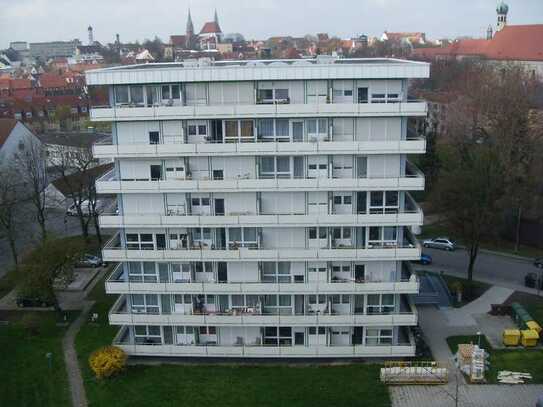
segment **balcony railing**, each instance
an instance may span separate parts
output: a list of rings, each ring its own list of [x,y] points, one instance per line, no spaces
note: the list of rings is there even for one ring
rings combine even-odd
[[[362,345],[294,345],[291,340],[290,345],[270,345],[264,344],[262,338],[242,344],[224,345],[219,342],[214,344],[206,343],[196,343],[188,345],[174,344],[165,344],[161,337],[156,341],[145,343],[136,343],[127,326],[122,326],[113,340],[113,344],[120,347],[130,355],[153,356],[194,356],[199,357],[203,356],[220,357],[350,357],[407,357],[415,355],[415,343],[412,333],[407,330],[405,334],[405,339],[392,344]]]
[[[111,293],[128,293],[132,290],[159,293],[185,293],[196,294],[201,293],[248,294],[255,293],[260,294],[269,292],[286,293],[323,293],[334,294],[338,293],[377,292],[385,290],[396,292],[418,292],[419,286],[419,279],[408,262],[404,262],[400,274],[400,278],[396,280],[341,278],[334,277],[331,270],[326,271],[328,276],[327,281],[312,281],[301,275],[304,279],[295,278],[301,276],[289,275],[281,275],[281,281],[277,278],[271,279],[259,272],[259,281],[250,280],[244,281],[219,281],[214,278],[205,281],[199,280],[194,270],[189,271],[190,279],[174,279],[172,274],[162,275],[145,275],[137,278],[128,274],[120,263],[115,267],[106,280],[106,292]]]
[[[233,306],[229,308],[221,309],[217,305],[200,303],[197,300],[198,295],[192,295],[193,304],[182,312],[178,312],[162,309],[158,303],[149,310],[134,311],[138,307],[130,306],[127,295],[121,295],[115,302],[109,312],[110,316],[128,315],[132,318],[139,316],[148,316],[159,317],[155,322],[160,322],[162,318],[174,318],[181,319],[195,317],[199,318],[203,321],[211,316],[216,324],[222,322],[220,317],[226,317],[223,323],[232,323],[227,317],[238,317],[247,322],[256,322],[260,320],[250,321],[254,317],[264,317],[263,323],[266,317],[276,317],[280,320],[286,318],[287,322],[294,323],[288,318],[293,317],[299,318],[310,317],[310,321],[315,319],[323,323],[351,323],[357,317],[377,318],[384,317],[393,322],[404,316],[417,317],[417,307],[406,297],[400,297],[399,304],[393,305],[397,310],[385,311],[375,311],[367,308],[358,310],[357,305],[353,303],[348,304],[353,306],[354,311],[348,312],[338,311],[338,309],[346,304],[331,304],[331,296],[328,296],[328,303],[322,304],[310,304],[305,297],[304,312],[296,312],[293,306],[285,306],[281,307],[262,305],[264,296],[259,296],[258,303],[253,306]]]

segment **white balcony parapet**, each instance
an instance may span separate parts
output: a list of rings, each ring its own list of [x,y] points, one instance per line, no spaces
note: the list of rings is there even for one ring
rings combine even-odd
[[[240,248],[236,250],[208,250],[204,249],[164,250],[130,250],[119,248],[104,248],[102,253],[104,261],[118,262],[127,261],[241,261],[304,261],[308,259],[324,261],[375,260],[419,260],[421,251],[420,246],[416,245],[401,247],[386,247],[358,249],[301,249],[286,248],[260,249]]]
[[[305,226],[367,226],[371,225],[388,226],[398,226],[423,225],[423,213],[420,209],[387,214],[354,214],[320,215],[306,214],[232,215],[219,216],[203,215],[155,215],[151,214],[143,215],[129,214],[125,215],[111,214],[101,214],[99,219],[100,227],[105,228],[132,227],[206,227],[229,226],[264,226],[282,227]]]
[[[189,192],[248,192],[281,191],[346,191],[396,190],[400,191],[423,190],[426,182],[422,173],[418,172],[402,177],[390,178],[319,178],[311,179],[307,178],[297,179],[237,179],[215,180],[183,180],[139,181],[119,180],[112,171],[96,181],[97,192],[103,194],[128,193]]]
[[[344,346],[284,346],[280,347],[259,345],[222,346],[206,345],[190,345],[186,346],[172,345],[154,345],[128,344],[120,342],[114,342],[114,344],[124,350],[128,355],[135,356],[214,357],[224,357],[228,358],[245,357],[274,358],[349,358],[372,357],[388,358],[411,357],[415,356],[415,345],[411,343],[392,345],[366,346],[362,345]]]
[[[427,113],[427,103],[422,101],[404,101],[395,103],[357,103],[350,104],[346,103],[310,104],[263,104],[241,105],[213,105],[179,106],[124,107],[96,107],[90,109],[90,116],[92,121],[130,121],[186,119],[213,119],[217,118],[224,119],[234,118],[238,119],[249,118],[288,118],[333,117],[370,117],[374,116],[387,117],[400,116],[413,117],[417,116],[424,117]]]
[[[218,156],[290,155],[295,154],[314,155],[331,154],[363,154],[367,155],[376,154],[423,154],[426,149],[426,141],[424,137],[418,137],[404,140],[392,141],[351,141],[289,142],[222,143],[198,144],[179,143],[167,144],[110,144],[98,143],[93,145],[93,157],[98,158],[133,158],[154,157],[203,156],[207,155]]]

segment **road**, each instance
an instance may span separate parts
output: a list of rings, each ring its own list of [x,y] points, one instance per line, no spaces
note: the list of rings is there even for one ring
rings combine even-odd
[[[537,271],[531,261],[524,260],[487,253],[479,253],[474,270],[474,279],[486,282],[490,281],[498,285],[501,283],[518,285],[524,285],[524,278],[527,273]],[[435,271],[443,271],[447,274],[463,277],[467,277],[468,256],[465,250],[459,249],[453,252],[427,248],[423,248],[423,252],[432,256],[433,262],[431,266],[417,266],[417,268]]]

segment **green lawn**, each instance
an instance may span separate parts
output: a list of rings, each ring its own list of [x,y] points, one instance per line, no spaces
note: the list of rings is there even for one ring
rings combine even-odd
[[[75,340],[83,373],[90,406],[136,407],[141,406],[188,406],[213,405],[243,407],[292,406],[363,406],[371,407],[390,406],[390,401],[387,389],[379,380],[379,365],[356,364],[337,366],[310,366],[264,365],[256,366],[215,364],[170,364],[158,366],[129,366],[126,372],[118,377],[101,382],[94,379],[87,362],[89,354],[102,345],[110,344],[117,328],[107,326],[107,311],[115,299],[104,294],[103,282],[99,282],[90,296],[97,301],[93,311],[99,314],[98,324],[86,323]]]
[[[497,383],[497,372],[503,370],[527,372],[532,374],[533,380],[528,381],[528,383],[539,384],[543,384],[543,351],[540,349],[493,349],[483,335],[481,338],[481,345],[486,351],[490,353],[490,369],[486,374],[486,378],[489,383]],[[447,338],[447,342],[453,354],[457,351],[458,344],[463,343],[471,343],[478,344],[477,336],[455,336]]]
[[[40,327],[37,335],[31,335],[21,324],[20,319],[31,312],[15,311],[6,312],[2,311],[0,315],[0,320],[9,322],[9,324],[0,326],[0,347],[1,351],[0,364],[0,406],[35,407],[54,407],[71,406],[67,377],[64,365],[61,343],[66,327],[60,327],[56,325],[58,314],[51,312],[36,312]],[[52,369],[49,368],[46,356],[48,352],[52,352]],[[71,320],[76,314],[68,314]]]
[[[481,282],[475,281],[470,282],[466,279],[447,275],[443,275],[443,277],[448,286],[449,290],[453,296],[454,302],[454,307],[460,307],[468,303],[473,301],[478,298],[486,292],[492,285]],[[457,301],[456,292],[456,288],[458,284],[462,287],[462,301],[460,302]]]

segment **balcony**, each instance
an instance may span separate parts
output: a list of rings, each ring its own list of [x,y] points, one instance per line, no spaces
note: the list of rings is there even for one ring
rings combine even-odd
[[[176,207],[166,208],[165,214],[120,214],[118,210],[111,210],[101,213],[99,223],[102,228],[144,227],[183,227],[252,226],[270,227],[317,226],[364,226],[368,225],[395,226],[423,225],[423,211],[408,193],[406,195],[403,209],[395,210],[384,210],[379,213],[367,210],[359,213],[344,214],[279,213],[228,212],[222,215],[209,215],[187,214],[184,210],[180,210]]]
[[[310,307],[306,305],[307,311],[298,313],[292,308],[282,308],[278,312],[277,308],[262,306],[227,309],[220,311],[210,311],[205,307],[196,307],[196,303],[188,313],[165,313],[131,312],[126,296],[121,295],[116,301],[109,312],[109,323],[113,325],[140,325],[144,324],[153,325],[234,326],[258,327],[265,326],[326,326],[330,327],[339,326],[415,326],[418,322],[418,313],[415,305],[406,300],[400,301],[400,311],[377,313],[360,312],[348,313],[334,313],[328,305],[323,311],[309,311]]]
[[[390,141],[333,141],[279,142],[267,142],[263,140],[254,140],[254,142],[238,143],[210,143],[196,144],[184,143],[181,135],[178,143],[168,144],[113,144],[111,139],[101,141],[93,145],[93,157],[105,159],[116,158],[141,158],[145,157],[162,158],[185,156],[202,156],[206,155],[221,156],[287,155],[300,154],[308,155],[341,154],[424,154],[426,149],[426,138],[417,136],[409,136],[406,140]]]
[[[96,181],[97,192],[101,194],[133,193],[202,192],[254,192],[277,191],[360,191],[383,190],[424,190],[425,178],[421,171],[413,165],[408,163],[405,176],[390,178],[310,178],[306,177],[294,178],[249,178],[245,176],[240,176],[236,178],[218,180],[206,179],[163,180],[139,179],[120,179],[115,170],[110,171]]]
[[[263,118],[324,117],[366,117],[379,116],[383,117],[402,116],[427,116],[427,105],[425,101],[414,100],[389,103],[362,103],[358,104],[346,103],[306,104],[269,104],[235,105],[158,106],[132,106],[128,105],[118,106],[97,106],[90,109],[90,117],[92,121],[123,121],[146,120],[198,119]]]
[[[309,281],[305,278],[300,282],[290,275],[288,282],[265,282],[262,275],[259,281],[216,282],[212,281],[198,281],[193,271],[189,280],[175,281],[171,273],[164,280],[158,277],[148,278],[144,281],[134,281],[124,271],[121,264],[118,264],[106,280],[106,292],[110,294],[128,294],[132,292],[145,293],[197,294],[201,293],[208,294],[240,294],[253,295],[274,293],[293,294],[363,294],[380,293],[417,294],[419,290],[419,280],[417,276],[412,270],[410,264],[406,262],[403,266],[400,278],[396,281],[389,281],[334,279],[330,278],[326,281]]]
[[[122,326],[113,341],[113,345],[120,347],[130,356],[165,356],[208,357],[244,357],[293,358],[328,357],[334,358],[343,357],[347,358],[360,357],[410,357],[415,356],[415,341],[409,329],[403,328],[402,338],[395,345],[355,345],[345,346],[323,345],[306,346],[294,345],[278,346],[258,344],[259,343],[224,346],[219,343],[215,345],[203,344],[186,345],[166,344],[161,339],[159,343],[151,344],[140,344],[135,342],[131,336],[127,326]]]
[[[327,248],[300,248],[284,247],[268,248],[260,246],[241,247],[232,244],[222,248],[213,248],[213,246],[191,244],[187,248],[175,249],[168,249],[158,248],[151,243],[152,248],[146,249],[127,249],[121,244],[120,235],[116,234],[106,244],[103,249],[102,254],[104,261],[118,262],[129,261],[234,261],[304,261],[308,259],[326,261],[373,260],[419,260],[421,250],[420,245],[413,237],[408,237],[405,242],[400,243],[392,242],[387,242],[380,244],[376,242],[362,246],[332,245]]]

